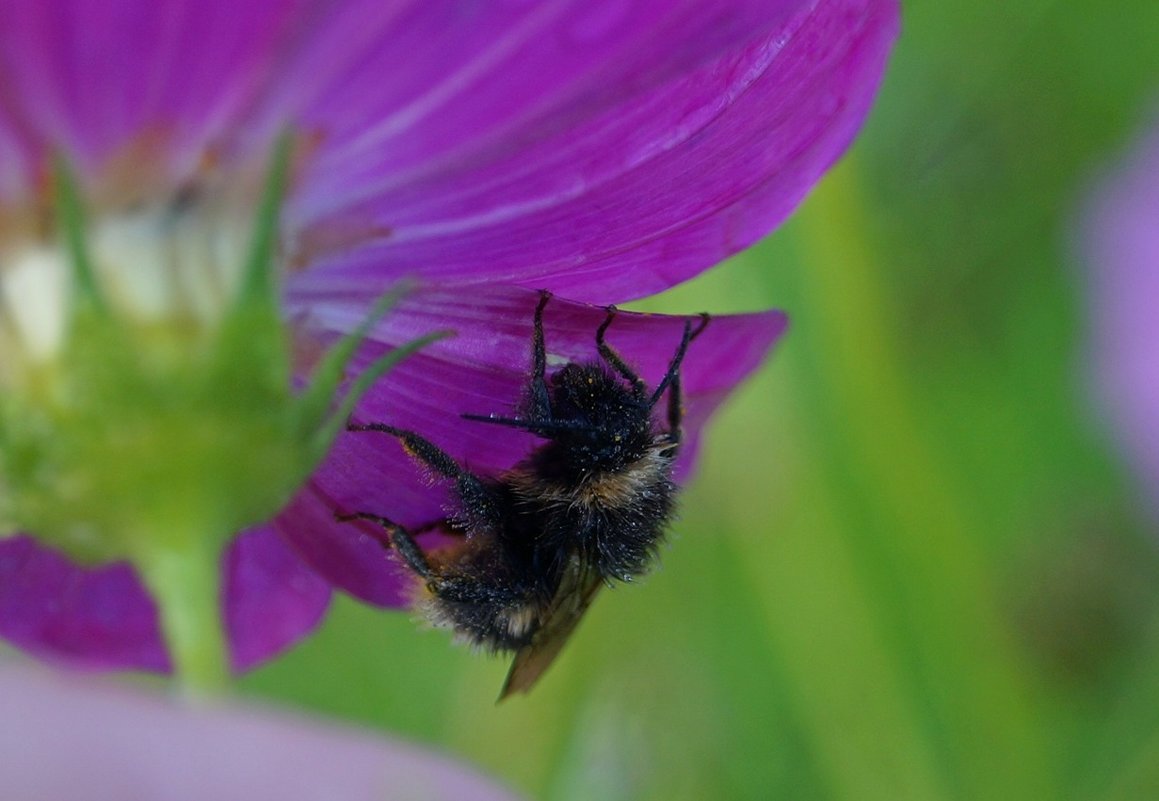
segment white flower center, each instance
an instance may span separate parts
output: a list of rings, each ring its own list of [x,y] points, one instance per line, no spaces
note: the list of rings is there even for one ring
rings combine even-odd
[[[245,264],[252,212],[227,214],[223,204],[201,204],[182,197],[169,202],[140,205],[134,208],[90,217],[85,244],[99,290],[117,315],[148,325],[158,323],[213,328],[236,293]],[[23,241],[0,246],[0,361],[12,361],[15,355],[28,364],[42,364],[58,353],[66,338],[70,305],[73,301],[71,253],[58,234],[57,241]]]
[[[58,351],[63,341],[69,290],[69,278],[65,255],[60,248],[32,245],[10,255],[0,256],[0,322],[4,330],[0,335],[0,359],[6,350],[18,347],[32,363],[40,363],[48,359]],[[15,339],[5,349],[2,345],[7,338]]]
[[[237,215],[231,222],[213,208],[177,202],[166,206],[151,206],[103,220],[91,232],[89,247],[98,281],[112,302],[146,321],[160,321],[174,316],[191,317],[202,323],[215,323],[237,290],[245,259],[245,245],[252,214]]]

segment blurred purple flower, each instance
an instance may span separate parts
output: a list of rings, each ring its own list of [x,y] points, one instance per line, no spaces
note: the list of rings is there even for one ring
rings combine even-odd
[[[277,134],[288,126],[311,146],[299,160],[282,221],[288,317],[304,339],[330,343],[364,318],[369,302],[401,277],[417,277],[421,287],[375,329],[360,362],[434,328],[458,331],[397,368],[360,403],[357,416],[420,430],[483,474],[509,468],[532,445],[527,436],[462,421],[460,414],[510,411],[525,380],[536,288],[557,293],[546,315],[548,350],[567,359],[592,357],[601,310],[584,303],[622,303],[678,284],[762,237],[787,215],[852,139],[870,106],[898,25],[897,0],[625,0],[495,3],[269,0],[254,3],[0,0],[0,236],[6,211],[26,209],[37,196],[49,148],[62,148],[96,196],[119,189],[124,176],[170,190],[197,181],[207,165],[225,175],[260,169]],[[374,604],[401,605],[403,577],[360,526],[334,523],[334,509],[379,509],[406,525],[439,517],[442,501],[399,450],[367,437],[343,436],[318,474],[276,520],[240,535],[225,557],[225,608],[235,670],[249,668],[292,643],[319,623],[334,586]],[[25,537],[0,542],[0,636],[40,655],[90,667],[166,670],[169,664],[150,599],[126,564],[84,570]],[[754,370],[784,327],[783,316],[770,312],[717,318],[691,350],[684,371],[690,458],[703,422],[736,384]],[[624,314],[608,338],[647,379],[655,381],[675,347],[683,319]]]
[[[1114,434],[1143,483],[1152,511],[1159,514],[1159,127],[1154,127],[1137,142],[1098,187],[1086,216],[1083,243],[1088,269],[1092,343],[1091,355],[1099,398]]]
[[[6,797],[32,801],[70,799],[105,801],[145,798],[155,801],[180,801],[211,798],[274,798],[284,801],[331,799],[340,801],[510,801],[516,797],[462,764],[412,745],[365,732],[335,727],[269,710],[228,706],[192,707],[126,687],[70,676],[59,676],[9,665],[0,667],[0,693],[5,699],[5,713],[0,719],[0,769]]]

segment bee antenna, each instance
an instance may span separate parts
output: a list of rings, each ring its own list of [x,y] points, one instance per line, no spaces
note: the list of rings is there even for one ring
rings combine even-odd
[[[515,418],[508,418],[491,415],[482,415],[478,414],[464,413],[460,418],[468,420],[525,429],[532,427],[535,425],[532,421]]]
[[[584,427],[582,423],[577,423],[573,421],[540,421],[502,417],[494,415],[482,415],[465,413],[461,415],[462,419],[505,426],[529,431],[533,433],[542,433],[546,434],[580,429]]]

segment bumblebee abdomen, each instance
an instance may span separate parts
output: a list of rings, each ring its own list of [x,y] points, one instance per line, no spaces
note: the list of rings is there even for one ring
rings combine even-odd
[[[520,555],[509,551],[500,542],[475,539],[433,557],[434,574],[427,582],[415,606],[434,626],[451,628],[466,642],[489,651],[512,651],[527,646],[538,627],[546,601],[553,595],[555,578],[550,572],[526,570]]]
[[[568,520],[562,522],[562,527],[571,530],[575,548],[597,566],[598,572],[605,578],[628,581],[647,572],[655,558],[674,510],[676,489],[670,482],[660,482],[636,493],[630,503],[615,505],[599,505],[577,506],[567,512]]]
[[[439,592],[431,592],[417,607],[434,626],[452,628],[460,639],[489,652],[515,651],[528,645],[538,626],[543,604],[533,599],[515,601],[508,597],[494,599],[488,602],[467,602],[450,600]]]

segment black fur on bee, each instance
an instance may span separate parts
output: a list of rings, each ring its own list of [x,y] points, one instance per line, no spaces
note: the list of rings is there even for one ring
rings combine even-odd
[[[477,477],[420,434],[379,423],[348,426],[351,431],[378,432],[395,436],[409,454],[454,486],[455,512],[436,527],[463,537],[452,547],[425,552],[406,529],[381,516],[365,512],[338,516],[342,520],[365,519],[384,527],[396,552],[424,584],[416,605],[434,624],[453,628],[463,639],[488,650],[518,652],[503,694],[528,689],[552,661],[602,583],[631,580],[648,570],[674,512],[677,489],[671,473],[681,440],[681,365],[688,347],[709,322],[706,314],[695,328],[689,321],[661,381],[651,389],[604,339],[618,312],[611,306],[595,334],[598,362],[571,362],[548,375],[543,316],[551,294],[543,291],[534,314],[531,372],[523,403],[517,416],[463,415],[466,419],[525,430],[546,441],[521,462],[496,477]],[[666,429],[654,421],[654,409],[667,394]]]

